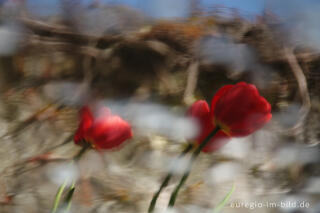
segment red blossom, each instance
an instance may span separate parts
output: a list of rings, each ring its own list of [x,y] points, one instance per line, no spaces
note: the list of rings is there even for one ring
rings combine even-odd
[[[119,147],[123,142],[132,137],[132,133],[131,128],[129,123],[125,121],[118,115],[113,115],[107,107],[103,107],[98,110],[94,116],[89,107],[85,106],[80,111],[80,123],[75,135],[74,138],[75,143],[79,145],[83,145],[83,141],[90,144],[93,148],[100,150],[107,150]]]
[[[271,110],[271,106],[265,98],[260,95],[257,89],[254,85],[245,83],[246,82],[241,82],[235,85],[227,85],[218,90],[211,102],[211,111],[213,119],[215,124],[220,126],[223,130],[225,132],[231,136],[246,136],[250,134],[259,129],[268,122],[269,122],[272,117]]]
[[[215,151],[227,143],[231,137],[235,137],[246,136],[259,129],[270,120],[272,116],[270,104],[260,95],[257,89],[254,85],[241,82],[235,85],[227,85],[219,89],[213,98],[211,104],[211,110],[206,101],[200,100],[194,103],[189,109],[188,114],[199,122],[200,130],[199,136],[196,139],[198,144],[202,143],[205,138],[214,130],[217,125],[222,129],[214,136],[211,139],[202,151],[205,152],[211,152]]]

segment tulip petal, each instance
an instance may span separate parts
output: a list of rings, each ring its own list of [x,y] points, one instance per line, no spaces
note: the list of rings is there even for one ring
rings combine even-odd
[[[212,131],[214,127],[213,123],[213,119],[212,121],[210,115],[210,110],[208,105],[206,101],[202,100],[198,100],[200,101],[197,101],[190,107],[188,111],[188,115],[195,119],[198,122],[199,126],[199,134],[197,141],[201,140],[200,141],[200,142]]]
[[[189,109],[187,114],[195,118],[198,118],[200,120],[208,119],[210,111],[209,107],[207,102],[203,100],[199,100],[192,104],[190,108]]]
[[[81,124],[85,130],[89,129],[91,127],[93,120],[93,116],[90,109],[86,106],[87,107],[83,107],[80,112],[81,122]]]
[[[74,139],[75,143],[77,144],[86,137],[85,135],[86,133],[91,127],[93,123],[93,116],[89,107],[85,106],[86,107],[82,107],[82,108],[80,111],[80,123],[78,129],[75,134]]]
[[[90,138],[91,138],[96,149],[110,149],[115,148],[119,146],[126,140],[131,138],[132,137],[132,133],[130,125],[120,117],[115,115],[112,115],[107,117],[106,119],[95,122],[90,133]]]
[[[235,86],[233,85],[226,85],[224,86],[217,91],[213,98],[211,102],[211,114],[212,114],[211,116],[213,117],[214,110],[217,102],[220,98],[224,96],[224,94],[228,91],[233,87]]]

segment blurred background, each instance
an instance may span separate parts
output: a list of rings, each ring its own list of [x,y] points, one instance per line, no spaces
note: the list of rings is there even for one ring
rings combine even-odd
[[[20,213],[50,212],[59,186],[69,177],[77,179],[76,189],[72,202],[71,212],[88,212],[143,213],[147,211],[150,200],[168,171],[174,171],[174,177],[159,198],[156,212],[181,212],[211,212],[235,184],[236,189],[221,213],[259,212],[264,213],[320,213],[320,161],[319,157],[320,121],[320,1],[314,0],[79,0],[0,0],[0,213]],[[184,116],[187,109],[195,100],[204,99],[210,101],[216,91],[226,84],[232,84],[245,81],[256,85],[260,92],[272,105],[273,120],[261,130],[245,138],[235,138],[221,149],[211,154],[202,154],[193,166],[191,174],[177,201],[175,209],[165,211],[169,197],[187,162],[176,160],[183,147],[196,133],[196,127]],[[70,160],[81,148],[73,144],[73,135],[78,123],[78,111],[80,107],[90,103],[105,105],[131,123],[135,135],[121,150],[99,153],[93,150],[86,153],[77,165],[70,167]],[[171,162],[179,162],[174,167]]]

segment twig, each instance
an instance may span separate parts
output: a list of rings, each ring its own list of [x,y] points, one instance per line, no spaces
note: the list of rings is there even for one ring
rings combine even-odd
[[[288,62],[297,81],[299,89],[300,96],[302,100],[302,104],[301,108],[299,112],[300,116],[299,119],[295,125],[287,131],[294,133],[303,125],[304,121],[308,114],[310,110],[311,104],[310,98],[308,90],[306,78],[301,67],[300,66],[297,59],[294,54],[291,48],[285,47],[284,50],[285,55]]]
[[[82,46],[62,41],[60,41],[56,39],[48,39],[42,38],[38,36],[32,36],[30,40],[26,45],[26,46],[30,45],[34,47],[46,47],[51,49],[55,49],[57,50],[74,52],[75,48],[77,51],[75,52],[92,57],[105,59],[109,59],[111,55],[111,52],[109,52],[90,46]]]
[[[65,26],[50,24],[40,21],[27,18],[19,18],[20,22],[25,26],[31,30],[36,34],[44,36],[53,37],[61,37],[67,39],[71,39],[77,42],[88,43],[92,41],[96,41],[101,40],[110,43],[115,42],[120,40],[120,36],[97,36],[82,34],[72,31]]]
[[[198,66],[199,68],[199,62],[197,61],[191,63],[188,69],[187,85],[186,86],[183,99],[186,104],[188,105],[194,102],[194,92],[196,88],[197,84],[199,71]]]

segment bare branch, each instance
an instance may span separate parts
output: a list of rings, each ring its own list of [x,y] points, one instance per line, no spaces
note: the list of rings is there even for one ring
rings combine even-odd
[[[289,131],[292,132],[298,132],[296,131],[303,126],[304,121],[308,114],[310,110],[311,105],[310,98],[308,90],[306,78],[304,74],[302,69],[299,64],[298,61],[291,48],[285,47],[284,50],[285,55],[288,62],[295,77],[297,81],[299,90],[300,96],[302,100],[302,106],[299,113],[300,117],[298,121]]]

